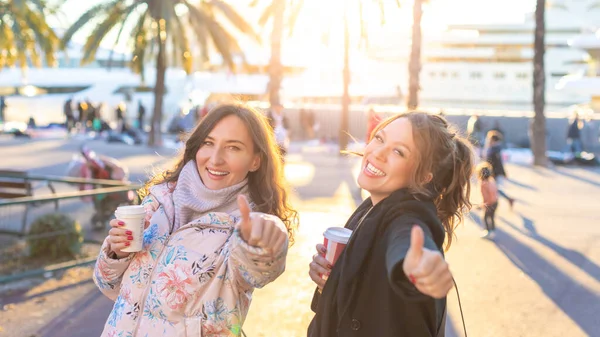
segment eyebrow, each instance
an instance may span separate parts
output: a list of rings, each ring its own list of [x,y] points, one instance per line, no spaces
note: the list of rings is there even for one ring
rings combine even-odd
[[[405,148],[409,152],[411,152],[410,146],[409,148],[405,143],[398,141],[394,142]],[[383,134],[384,138],[386,134],[384,130],[385,129],[381,129],[379,132]]]
[[[233,140],[226,140],[225,143],[228,144],[238,144],[242,145],[246,147],[246,144],[243,142],[239,140],[231,139]],[[212,138],[214,137],[208,136],[207,135],[206,140],[210,140],[214,141],[216,139]]]

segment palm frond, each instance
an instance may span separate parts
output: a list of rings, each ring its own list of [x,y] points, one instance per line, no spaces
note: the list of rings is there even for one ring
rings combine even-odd
[[[197,43],[201,51],[201,59],[203,63],[210,60],[208,53],[209,48],[208,44],[209,34],[205,24],[198,24],[194,20],[192,15],[188,15],[188,22],[189,26],[193,31],[196,38]]]
[[[86,64],[92,62],[100,45],[101,42],[107,35],[118,23],[122,21],[125,16],[128,12],[128,8],[124,8],[118,4],[117,6],[113,7],[108,15],[104,20],[97,24],[94,30],[87,39],[83,49],[83,57],[80,64]]]
[[[119,30],[118,30],[113,47],[110,51],[108,61],[108,68],[110,69],[112,62],[114,54],[114,51],[118,45],[121,39],[122,35],[123,32],[127,22],[132,13],[134,12],[137,7],[137,3],[133,3],[135,4],[129,6],[125,11],[124,17],[123,18],[120,24]]]
[[[220,11],[237,29],[246,34],[252,37],[259,42],[261,41],[260,36],[256,33],[254,29],[235,9],[225,2],[221,0],[212,0],[209,4]]]
[[[64,34],[61,40],[60,48],[64,49],[70,41],[75,33],[78,31],[89,22],[98,16],[105,15],[107,11],[111,11],[122,0],[113,0],[112,2],[106,3],[101,3],[97,5],[92,7],[78,18],[76,22],[69,27]]]
[[[190,74],[193,70],[193,60],[188,37],[186,27],[178,16],[175,16],[174,27],[177,29],[176,34],[173,34],[177,41],[177,47],[172,48],[180,58],[182,66],[186,74]],[[173,58],[177,60],[177,57]]]
[[[0,69],[6,66],[13,66],[14,64],[13,52],[17,50],[14,47],[14,35],[11,29],[4,20],[0,20]]]
[[[382,26],[385,25],[386,22],[385,17],[385,6],[384,1],[380,0],[375,0],[377,3],[379,8],[380,14],[380,23]]]
[[[144,13],[141,14],[135,29],[135,34],[133,38],[133,43],[134,49],[131,62],[132,68],[134,72],[140,74],[143,82],[145,81],[144,70],[145,59],[145,55],[148,43],[147,37],[148,33],[148,23],[150,16],[150,12],[148,8]]]
[[[46,63],[49,66],[54,66],[56,63],[55,52],[59,42],[58,38],[51,27],[49,27],[43,16],[43,14],[39,12],[35,12],[30,10],[23,18],[35,36],[35,40],[40,47],[44,54]],[[33,64],[40,64],[40,62],[32,59]]]
[[[291,11],[288,23],[288,36],[292,37],[295,27],[298,17],[301,12],[304,5],[304,0],[299,0],[291,9]]]
[[[262,27],[266,25],[266,24],[273,15],[274,11],[274,7],[275,5],[276,4],[272,3],[270,5],[266,7],[260,16],[258,21],[258,25]]]
[[[195,25],[201,24],[206,26],[213,43],[218,52],[222,55],[224,63],[232,70],[234,66],[231,50],[233,40],[229,34],[211,17],[201,10],[192,6],[188,6],[190,14],[193,18]]]
[[[16,48],[16,52],[14,52],[16,61],[17,61],[22,69],[27,68],[27,48],[26,35],[23,30],[20,19],[16,19],[13,23],[11,28],[13,33],[15,43],[14,44]]]

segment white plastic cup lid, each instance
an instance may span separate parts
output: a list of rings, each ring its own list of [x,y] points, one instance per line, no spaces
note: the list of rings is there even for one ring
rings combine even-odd
[[[323,234],[325,238],[332,241],[344,244],[347,244],[352,233],[352,231],[346,228],[338,227],[329,227]]]
[[[136,215],[145,214],[145,210],[143,206],[139,205],[129,205],[127,206],[122,206],[118,207],[115,213],[119,214],[120,215]]]

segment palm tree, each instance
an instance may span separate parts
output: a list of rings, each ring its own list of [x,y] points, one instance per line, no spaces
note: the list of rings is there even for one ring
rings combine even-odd
[[[303,6],[305,0],[300,0],[296,2],[288,0],[271,0],[268,6],[266,6],[259,18],[258,24],[263,27],[270,21],[272,21],[271,41],[271,54],[268,68],[269,78],[269,84],[268,88],[269,94],[269,101],[271,106],[280,104],[280,91],[284,73],[281,61],[281,51],[284,33],[287,28],[289,36],[293,35],[295,24]],[[249,6],[256,6],[261,0],[255,0]],[[286,19],[286,13],[290,14]]]
[[[204,58],[208,56],[209,40],[223,58],[224,63],[228,68],[234,69],[233,54],[242,52],[234,37],[222,26],[217,17],[221,15],[240,31],[258,39],[252,28],[231,6],[220,0],[203,0],[199,2],[190,0],[107,0],[91,8],[79,17],[76,21],[65,33],[62,39],[62,47],[66,46],[76,32],[86,25],[95,25],[83,48],[82,64],[93,61],[98,48],[112,30],[118,28],[114,45],[117,46],[124,35],[128,37],[132,50],[131,68],[143,76],[148,54],[155,56],[156,77],[154,89],[155,100],[148,145],[161,145],[161,127],[166,68],[168,64],[180,64],[189,75],[193,69],[192,48],[189,35],[190,30],[195,36],[198,46],[202,49]],[[170,47],[173,56],[169,61],[167,52]]]
[[[409,109],[415,109],[419,106],[418,97],[418,92],[420,88],[420,82],[419,78],[421,67],[421,49],[422,35],[421,30],[422,6],[423,0],[414,0],[413,7],[413,20],[412,29],[411,50],[409,64],[409,77],[407,107]]]
[[[44,60],[47,66],[56,66],[55,52],[58,46],[59,39],[46,21],[46,15],[54,13],[56,8],[48,5],[46,0],[0,0],[0,70],[5,67],[11,67],[18,65],[24,70],[30,65],[38,67],[42,66]]]
[[[535,23],[534,53],[533,90],[534,118],[531,124],[531,146],[534,158],[534,165],[539,166],[545,166],[547,163],[546,150],[546,121],[544,112],[545,104],[545,68],[544,64],[545,44],[545,12],[546,0],[537,0],[535,12]]]
[[[347,148],[349,141],[349,135],[347,130],[349,129],[349,110],[350,102],[349,87],[351,79],[350,62],[350,55],[349,51],[350,47],[350,37],[348,17],[349,1],[344,1],[343,23],[344,27],[344,55],[343,60],[344,64],[343,71],[343,85],[342,110],[339,137],[339,146],[340,150],[344,150]],[[360,40],[365,42],[365,45],[368,45],[367,24],[363,16],[363,11],[364,5],[363,0],[358,0],[358,5],[360,21],[360,29],[361,33]],[[385,19],[384,14],[385,10],[384,5],[384,0],[375,0],[376,5],[378,5],[380,10],[380,24],[385,25]],[[397,0],[396,3],[399,8],[400,6],[400,2]]]

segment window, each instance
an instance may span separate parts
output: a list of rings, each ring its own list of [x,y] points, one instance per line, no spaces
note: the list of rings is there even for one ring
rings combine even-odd
[[[520,79],[524,80],[528,78],[528,74],[524,72],[520,72],[516,74],[517,79]]]
[[[452,78],[458,78],[459,77],[458,72],[452,72]]]
[[[445,72],[441,72],[440,75],[440,77],[445,78],[447,75],[447,73]]]
[[[504,79],[505,77],[505,73],[503,72],[498,72],[494,73],[494,78],[499,79]]]
[[[112,93],[117,94],[138,93],[149,93],[153,92],[154,88],[153,87],[141,86],[122,86],[117,89]],[[167,93],[167,88],[165,88],[165,93]]]
[[[471,79],[481,79],[482,77],[482,76],[481,72],[471,72],[470,75]]]

